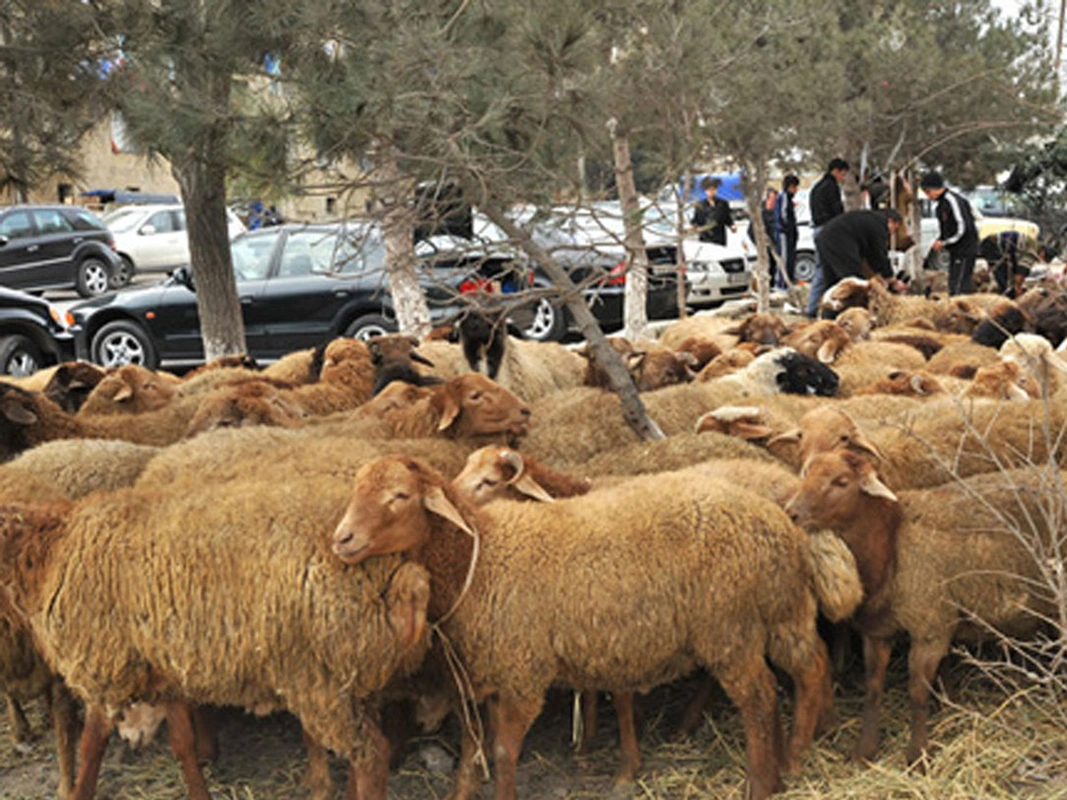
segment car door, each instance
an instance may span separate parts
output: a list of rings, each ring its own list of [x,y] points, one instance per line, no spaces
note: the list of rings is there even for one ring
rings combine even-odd
[[[73,254],[76,247],[85,238],[84,234],[79,233],[59,209],[39,208],[32,211],[36,227],[39,247],[36,285],[44,286],[71,285],[74,280]]]
[[[189,263],[187,235],[175,211],[168,209],[155,212],[137,229],[137,249],[140,255],[134,259],[139,269],[152,270],[162,270]]]
[[[294,229],[288,232],[279,261],[277,273],[266,283],[259,303],[266,330],[267,346],[276,355],[319,345],[331,336],[338,310],[360,292],[355,264],[358,254],[348,236],[342,236],[340,227],[331,226]]]
[[[10,288],[33,288],[40,285],[37,275],[41,259],[40,248],[31,212],[27,209],[14,209],[0,217],[0,236],[7,240],[0,248],[0,285]]]

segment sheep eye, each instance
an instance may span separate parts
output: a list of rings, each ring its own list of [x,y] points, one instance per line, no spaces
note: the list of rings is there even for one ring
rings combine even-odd
[[[469,395],[468,399],[472,401],[476,401],[482,398],[482,391],[475,391]]]
[[[482,478],[481,484],[483,487],[490,488],[497,486],[500,481],[488,478]]]
[[[405,500],[410,499],[410,495],[406,493],[400,492],[393,497],[394,501],[401,501]]]
[[[833,480],[832,485],[836,487],[844,487],[848,485],[848,481],[847,477],[841,476]]]
[[[849,438],[848,434],[841,434],[839,438],[839,441],[844,442],[848,442]]]

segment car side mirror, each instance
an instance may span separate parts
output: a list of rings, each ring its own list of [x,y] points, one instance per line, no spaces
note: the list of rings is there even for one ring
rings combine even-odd
[[[178,283],[191,291],[196,292],[195,285],[191,268],[186,266],[180,266],[171,272],[171,277]]]
[[[9,238],[8,237],[4,235],[0,235],[0,247],[4,247],[9,242]]]
[[[139,233],[141,235],[153,235],[157,232],[154,226],[150,224],[145,224],[140,228]]]

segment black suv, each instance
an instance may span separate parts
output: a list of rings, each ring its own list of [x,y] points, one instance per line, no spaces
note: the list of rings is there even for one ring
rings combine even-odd
[[[96,216],[84,208],[64,205],[23,205],[0,209],[0,286],[34,292],[73,287],[83,297],[95,297],[107,292],[113,275],[120,264],[112,235]]]
[[[74,339],[59,311],[44,300],[25,293],[0,288],[0,375],[28,376],[42,367],[74,359]]]

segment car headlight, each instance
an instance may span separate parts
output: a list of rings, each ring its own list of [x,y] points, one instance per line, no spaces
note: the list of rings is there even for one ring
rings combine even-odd
[[[64,329],[69,328],[73,323],[73,316],[68,312],[65,314],[61,313],[58,309],[53,306],[49,305],[48,309],[50,317],[60,327]]]

